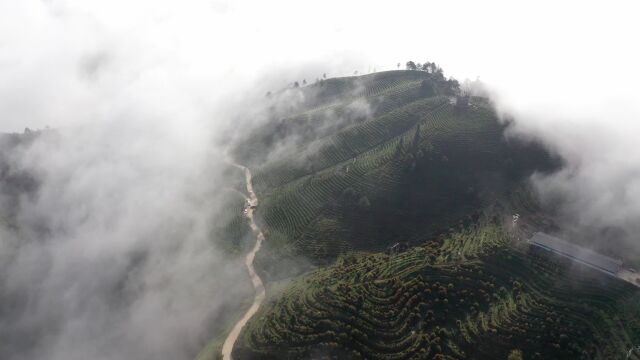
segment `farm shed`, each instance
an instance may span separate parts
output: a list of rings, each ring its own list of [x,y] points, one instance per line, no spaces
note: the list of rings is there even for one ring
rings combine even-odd
[[[541,232],[536,232],[529,241],[536,246],[566,257],[589,266],[614,275],[619,271],[622,265],[622,261],[597,253],[593,251]]]

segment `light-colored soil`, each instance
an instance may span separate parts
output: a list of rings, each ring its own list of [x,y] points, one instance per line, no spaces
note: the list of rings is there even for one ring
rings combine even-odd
[[[258,199],[253,189],[252,180],[252,175],[249,169],[241,165],[231,163],[235,166],[244,170],[246,181],[246,185],[249,196],[245,213],[249,220],[251,229],[256,236],[256,242],[252,250],[245,256],[245,263],[253,284],[255,291],[254,302],[241,319],[235,325],[227,337],[223,345],[222,350],[223,360],[232,360],[231,353],[239,335],[242,329],[245,325],[257,311],[261,305],[265,297],[265,288],[262,281],[254,269],[253,262],[256,254],[259,250],[264,239],[264,236],[261,230],[256,224],[254,220],[254,207],[258,205]]]

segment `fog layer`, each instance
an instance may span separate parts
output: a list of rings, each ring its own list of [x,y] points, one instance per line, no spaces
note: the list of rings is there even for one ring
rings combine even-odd
[[[99,126],[43,135],[32,145],[15,155],[21,169],[35,175],[40,183],[37,194],[21,198],[15,222],[18,232],[4,234],[2,241],[3,316],[0,320],[3,358],[14,359],[174,359],[187,358],[197,352],[221,307],[239,295],[247,296],[242,282],[247,280],[237,263],[226,260],[211,238],[211,220],[223,211],[218,187],[224,181],[202,163],[215,161],[215,157],[204,159],[205,152],[195,146],[185,147],[172,143],[172,137],[162,131],[133,127],[122,121],[107,126]]]
[[[13,227],[0,218],[0,278],[3,295],[0,322],[0,357],[8,359],[179,359],[192,357],[225,305],[236,301],[249,284],[239,262],[224,255],[210,236],[210,219],[225,211],[221,191],[227,184],[222,174],[222,141],[246,129],[234,127],[234,120],[245,126],[255,119],[242,117],[264,93],[304,79],[393,69],[408,60],[437,62],[458,79],[481,77],[496,94],[499,108],[517,118],[513,131],[521,136],[540,138],[569,163],[560,173],[533,179],[545,199],[560,198],[566,221],[577,225],[621,226],[628,244],[637,244],[635,219],[640,216],[639,152],[636,143],[639,111],[636,36],[639,32],[634,4],[578,2],[538,2],[523,7],[512,2],[392,3],[328,1],[311,5],[302,2],[146,1],[0,1],[0,132],[50,126],[58,130],[9,155],[12,168],[34,174],[40,187],[34,195],[19,197]]]

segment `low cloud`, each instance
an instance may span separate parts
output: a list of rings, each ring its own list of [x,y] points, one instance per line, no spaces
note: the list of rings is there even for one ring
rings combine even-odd
[[[227,186],[221,156],[230,141],[266,119],[262,111],[265,92],[275,92],[296,81],[351,74],[373,68],[388,70],[412,58],[436,61],[457,78],[481,76],[497,95],[499,108],[517,118],[513,133],[540,139],[569,162],[560,173],[533,179],[545,199],[560,199],[567,224],[617,226],[634,235],[640,209],[638,132],[638,55],[632,45],[638,32],[633,9],[607,4],[605,9],[592,4],[544,2],[520,9],[507,2],[430,5],[426,10],[420,2],[383,7],[367,2],[325,2],[312,5],[294,1],[259,2],[161,1],[27,0],[0,2],[0,132],[10,132],[51,127],[57,130],[8,155],[13,170],[34,175],[38,189],[29,196],[8,197],[1,191],[0,206],[12,209],[10,218],[0,218],[0,356],[4,359],[181,359],[193,356],[225,307],[252,289],[240,262],[225,257],[210,235],[210,219],[226,209],[220,192]],[[355,104],[353,110],[368,114],[369,108]]]
[[[3,359],[156,359],[161,358],[180,359],[192,357],[203,344],[214,319],[225,306],[237,301],[236,296],[247,296],[249,285],[240,261],[228,260],[211,237],[211,221],[225,210],[221,190],[227,183],[218,170],[222,165],[217,155],[191,143],[179,142],[165,131],[137,127],[124,121],[44,133],[32,144],[13,156],[14,166],[36,178],[39,184],[36,194],[21,197],[14,221],[19,231],[6,231],[2,239],[2,260],[3,316],[0,320]]]
[[[575,97],[572,89],[578,92],[579,82],[566,88],[567,93],[559,94],[552,99],[538,96],[537,101],[515,104],[497,95],[499,106],[516,119],[510,133],[516,136],[535,139],[546,144],[548,148],[564,159],[565,166],[554,174],[536,174],[532,180],[543,202],[556,210],[559,224],[563,226],[568,236],[601,250],[633,259],[640,253],[640,243],[635,235],[640,230],[637,220],[640,216],[640,152],[636,145],[636,138],[640,131],[640,113],[639,102],[628,101],[624,96],[610,99],[608,90],[596,87],[589,96]],[[624,81],[634,81],[632,77]]]

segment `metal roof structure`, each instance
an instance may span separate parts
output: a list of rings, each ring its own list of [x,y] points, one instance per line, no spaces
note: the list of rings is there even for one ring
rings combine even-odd
[[[593,251],[541,232],[536,232],[529,241],[534,245],[584,264],[597,269],[608,273],[614,275],[619,271],[622,265],[622,261],[597,253]]]

